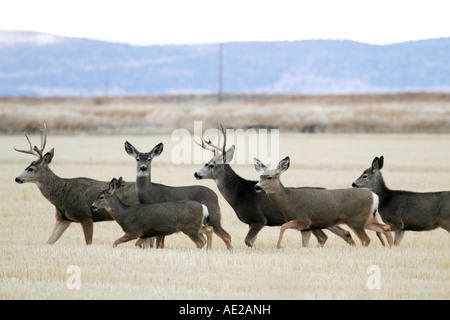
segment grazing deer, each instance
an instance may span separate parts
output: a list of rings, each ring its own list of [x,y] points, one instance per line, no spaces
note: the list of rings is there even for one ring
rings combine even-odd
[[[109,184],[109,188],[103,191],[92,204],[92,210],[96,211],[100,209],[106,209],[114,219],[122,228],[125,234],[114,242],[113,247],[121,243],[140,238],[144,238],[169,235],[178,232],[182,232],[188,236],[195,244],[198,248],[202,248],[207,242],[207,249],[211,249],[212,235],[212,227],[204,226],[209,219],[209,214],[206,206],[198,202],[187,200],[149,204],[140,204],[132,206],[127,206],[117,197],[116,192],[122,188],[122,176],[118,179],[113,178]],[[202,234],[207,235],[207,240],[205,240]],[[146,241],[144,241],[144,249],[146,246]]]
[[[46,124],[40,129],[41,137],[41,147],[33,147],[27,135],[25,136],[29,144],[30,150],[21,150],[15,149],[16,151],[36,156],[38,159],[32,162],[15,180],[19,184],[30,182],[36,184],[44,197],[52,203],[56,209],[54,229],[47,242],[48,244],[52,244],[57,241],[72,222],[76,222],[81,224],[84,234],[85,240],[88,245],[92,243],[93,231],[93,223],[100,221],[112,221],[113,219],[106,210],[101,210],[94,212],[91,209],[91,205],[101,191],[108,187],[108,183],[81,177],[80,178],[66,179],[58,177],[49,167],[54,155],[54,148],[44,154],[44,150],[46,143]],[[135,191],[134,183],[126,183],[119,194],[122,201],[130,205],[139,203]]]
[[[219,146],[213,145],[210,139],[207,141],[202,135],[200,144],[195,142],[205,150],[213,151],[214,155],[204,166],[194,173],[195,178],[199,179],[213,179],[216,183],[219,190],[223,196],[235,212],[239,220],[249,225],[249,230],[245,239],[245,244],[249,247],[254,246],[259,231],[265,226],[279,226],[286,222],[282,214],[273,206],[265,193],[257,193],[254,188],[257,181],[252,181],[244,179],[237,174],[229,164],[233,158],[235,148],[234,145],[225,151],[226,143],[226,132],[224,128],[218,125],[218,135],[219,139],[218,144],[220,145],[221,132],[224,138],[223,146]],[[330,230],[341,237],[350,244],[355,244],[349,232],[337,226],[330,228]],[[322,230],[318,229],[312,231],[318,240],[320,245],[323,245],[327,239],[326,235]],[[310,231],[302,231],[302,238],[303,246],[309,246]]]
[[[280,180],[280,175],[288,169],[291,161],[288,157],[280,161],[276,169],[270,170],[258,159],[254,159],[255,169],[260,173],[260,180],[255,186],[255,190],[259,191],[264,190],[271,202],[283,215],[286,222],[281,227],[277,247],[281,249],[281,240],[286,229],[307,230],[317,228],[326,228],[344,223],[348,225],[356,234],[365,247],[371,242],[364,229],[368,229],[385,234],[391,247],[393,242],[389,226],[381,223],[378,219],[378,196],[374,193],[367,189],[337,189],[333,190],[319,189],[290,189],[283,186]]]
[[[450,232],[450,192],[436,192],[422,193],[396,190],[392,190],[387,187],[385,183],[381,172],[384,162],[384,156],[379,157],[375,157],[370,167],[364,171],[360,177],[352,183],[352,186],[358,188],[368,188],[379,196],[379,213],[384,222],[388,224],[395,233],[395,245],[399,247],[405,231],[426,231],[435,229],[441,227]]]
[[[162,153],[163,149],[163,144],[161,143],[155,146],[150,152],[146,153],[140,152],[127,141],[125,143],[125,151],[136,160],[137,165],[136,188],[139,202],[149,204],[182,200],[194,200],[207,206],[210,216],[210,220],[209,225],[213,227],[213,231],[223,240],[229,250],[232,250],[231,237],[221,226],[221,214],[217,194],[209,188],[202,186],[193,186],[173,187],[151,182],[151,167],[152,159]],[[163,240],[159,246],[163,247]]]

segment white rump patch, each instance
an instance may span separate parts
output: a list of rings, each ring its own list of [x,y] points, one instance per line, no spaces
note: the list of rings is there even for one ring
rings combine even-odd
[[[202,205],[203,209],[204,223],[204,224],[208,225],[208,224],[210,217],[208,209],[203,203]]]
[[[372,206],[372,214],[375,218],[375,216],[378,212],[379,201],[379,197],[374,193],[372,192],[373,201]]]

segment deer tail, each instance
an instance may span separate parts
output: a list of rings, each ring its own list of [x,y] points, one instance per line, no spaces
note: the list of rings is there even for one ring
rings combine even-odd
[[[209,225],[208,224],[210,220],[210,215],[207,207],[203,204],[202,203],[203,211],[203,217],[204,217],[203,222],[205,225]]]

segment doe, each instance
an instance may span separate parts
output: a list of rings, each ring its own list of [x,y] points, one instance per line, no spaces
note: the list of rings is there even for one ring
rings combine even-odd
[[[164,185],[164,184],[153,183],[151,177],[151,165],[153,158],[159,156],[163,150],[163,144],[159,143],[149,152],[140,152],[132,145],[127,140],[124,146],[127,153],[135,159],[137,164],[136,171],[136,190],[140,203],[150,204],[173,201],[186,200],[196,201],[207,206],[210,216],[210,220],[209,225],[213,227],[213,232],[222,239],[229,250],[232,250],[231,237],[221,224],[221,213],[217,194],[212,190],[206,187],[197,185],[176,187]],[[157,244],[160,247],[164,247],[163,238],[160,238]]]
[[[393,242],[389,226],[380,222],[377,212],[378,206],[378,196],[374,193],[367,189],[336,189],[332,190],[322,189],[289,189],[284,187],[280,180],[280,175],[288,169],[291,161],[288,157],[280,161],[276,169],[270,170],[259,160],[255,158],[254,163],[256,169],[260,174],[260,180],[255,186],[255,190],[259,191],[264,190],[272,203],[283,215],[286,222],[281,227],[277,248],[281,248],[282,237],[286,229],[306,230],[320,228],[327,228],[344,223],[348,225],[356,234],[365,247],[371,242],[364,229],[368,229],[385,234],[391,247]]]
[[[382,219],[390,226],[392,231],[395,231],[395,245],[399,247],[405,231],[426,231],[435,229],[441,227],[450,232],[450,192],[436,192],[422,193],[388,189],[385,183],[381,172],[384,162],[384,156],[379,157],[375,157],[370,167],[364,171],[360,177],[352,183],[352,186],[358,188],[368,188],[379,196],[379,212]]]
[[[118,179],[113,178],[110,183],[108,189],[103,191],[92,204],[92,210],[96,211],[100,209],[106,209],[114,219],[122,228],[125,234],[114,242],[113,247],[121,243],[135,239],[169,235],[180,231],[187,235],[195,244],[198,248],[202,248],[207,241],[207,249],[211,249],[212,233],[212,227],[203,225],[209,220],[209,214],[206,206],[194,201],[185,200],[181,201],[152,204],[140,204],[132,206],[127,206],[117,197],[116,191],[122,189],[122,176]],[[206,242],[202,234],[208,237]],[[148,243],[144,240],[144,249]]]

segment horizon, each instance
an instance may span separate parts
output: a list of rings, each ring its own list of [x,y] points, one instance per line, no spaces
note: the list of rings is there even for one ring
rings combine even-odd
[[[301,1],[279,0],[275,1],[265,0],[228,1],[192,0],[187,2],[180,0],[154,1],[132,0],[97,0],[93,2],[85,0],[68,1],[46,0],[37,1],[29,0],[15,0],[0,5],[0,29],[9,30],[24,30],[54,34],[67,37],[73,37],[142,46],[153,45],[228,43],[228,42],[295,41],[316,39],[333,40],[342,39],[376,45],[382,45],[450,36],[447,20],[448,3],[444,0],[430,0],[426,2],[418,0],[376,1],[343,0],[338,2],[333,0]]]
[[[14,30],[0,29],[0,44],[7,42],[8,39],[2,38],[2,32],[21,33],[32,33],[57,37],[73,39],[87,40],[104,42],[114,44],[119,44],[139,47],[160,46],[185,46],[226,44],[237,43],[266,43],[285,42],[330,41],[354,42],[365,45],[378,46],[387,46],[405,43],[444,39],[450,38],[450,36],[444,36],[431,38],[417,39],[385,44],[375,44],[349,39],[326,39],[322,38],[291,40],[248,40],[236,41],[214,42],[192,43],[172,43],[150,44],[145,45],[143,44],[135,44],[124,42],[109,40],[72,36],[66,36],[54,33],[45,32],[29,30]],[[49,38],[42,38],[43,44],[49,43],[53,40]],[[37,39],[26,39],[32,41]],[[13,40],[17,42],[18,38]],[[28,42],[26,41],[18,41],[21,42]]]

